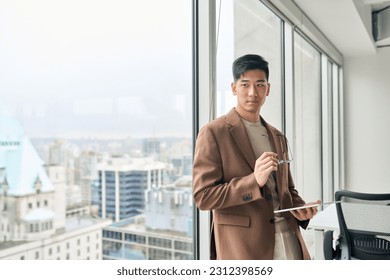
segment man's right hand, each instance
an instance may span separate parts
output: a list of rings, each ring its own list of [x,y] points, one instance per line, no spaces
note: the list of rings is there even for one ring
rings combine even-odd
[[[254,174],[257,182],[260,186],[261,187],[263,187],[266,183],[270,174],[274,171],[277,171],[278,167],[278,163],[277,154],[272,152],[264,152],[256,161],[254,170]]]

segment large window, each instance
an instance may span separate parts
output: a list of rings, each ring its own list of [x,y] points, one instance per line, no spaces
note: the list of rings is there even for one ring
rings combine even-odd
[[[168,244],[180,239],[186,245],[185,258],[191,259],[193,208],[191,192],[192,148],[192,1],[172,0],[129,1],[125,0],[22,1],[1,1],[0,8],[0,204],[9,206],[0,213],[3,229],[10,228],[9,232],[0,231],[0,258],[21,258],[10,254],[11,244],[21,244],[11,250],[23,252],[23,243],[14,241],[33,241],[41,238],[30,233],[36,227],[21,227],[28,213],[35,213],[36,225],[48,220],[42,213],[55,213],[53,228],[64,235],[49,236],[43,243],[60,247],[66,235],[72,234],[83,239],[83,234],[97,224],[108,233],[117,231],[107,229],[110,225],[117,228],[126,238],[116,238],[103,234],[96,258],[113,259],[123,258],[142,259],[150,252],[149,258],[179,258],[171,247],[168,253],[145,244],[146,236],[152,235],[158,240],[167,240]],[[35,195],[37,177],[40,184],[39,190],[48,203],[24,208],[23,200]],[[70,257],[83,258],[83,254],[71,253]],[[87,242],[81,246],[96,246]],[[135,236],[129,244],[128,236]],[[46,258],[43,253],[38,258]]]
[[[322,199],[322,163],[321,146],[322,136],[321,93],[321,54],[306,40],[296,32],[294,34],[294,99],[294,124],[295,130],[293,143],[295,143],[294,155],[295,183],[302,196],[308,201],[314,201],[318,199]]]
[[[217,97],[215,101],[217,116],[224,114],[237,104],[235,98],[231,92],[230,85],[232,81],[231,64],[236,57],[249,53],[255,53],[263,56],[270,62],[270,76],[271,90],[266,102],[261,111],[261,115],[272,124],[287,134],[294,159],[291,166],[297,188],[306,201],[313,201],[318,199],[329,200],[333,193],[333,185],[338,183],[341,170],[339,165],[334,163],[339,161],[340,153],[338,133],[340,114],[338,90],[338,66],[333,62],[307,37],[300,30],[296,29],[277,12],[270,9],[260,1],[228,0],[230,1],[217,1],[216,14],[216,53],[217,61],[216,73]]]
[[[299,22],[300,16],[288,18],[271,1],[243,0],[216,1],[216,49],[216,98],[210,97],[211,105],[216,107],[216,117],[226,113],[237,103],[231,91],[232,73],[231,66],[235,58],[244,54],[253,53],[264,56],[270,63],[270,81],[271,87],[270,94],[261,110],[261,115],[270,123],[286,134],[294,161],[290,164],[296,187],[300,194],[307,202],[319,199],[323,201],[332,201],[334,191],[338,189],[343,180],[342,149],[340,124],[342,112],[339,88],[340,78],[340,66],[330,59],[325,50],[315,44],[316,40],[310,37],[313,33],[307,34],[302,30],[308,30],[304,22]],[[312,250],[312,233],[309,229],[305,235],[310,250]],[[293,15],[300,12],[296,11],[290,11]],[[213,117],[210,113],[209,120]]]
[[[283,116],[282,87],[282,24],[282,20],[257,0],[229,0],[227,1],[220,1],[220,6],[217,7],[218,24],[217,43],[217,102],[216,106],[218,115],[226,113],[236,104],[236,100],[231,91],[230,85],[233,80],[231,66],[234,59],[242,55],[250,53],[262,55],[269,62],[271,90],[265,106],[261,109],[261,114],[268,122],[281,129]]]

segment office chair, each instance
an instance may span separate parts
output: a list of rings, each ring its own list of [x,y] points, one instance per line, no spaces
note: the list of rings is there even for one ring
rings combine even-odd
[[[376,194],[362,193],[342,190],[335,193],[335,200],[342,202],[336,204],[336,208],[340,230],[339,232],[330,231],[326,231],[324,237],[324,254],[326,260],[348,260],[353,259],[376,260],[390,260],[390,193],[382,194]]]

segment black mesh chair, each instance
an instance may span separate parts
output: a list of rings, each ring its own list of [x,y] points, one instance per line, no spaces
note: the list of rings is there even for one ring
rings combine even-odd
[[[353,259],[376,260],[390,260],[390,193],[382,194],[377,194],[361,193],[343,190],[335,192],[335,201],[343,201],[336,204],[337,213],[340,230],[339,232],[330,231],[326,231],[324,237],[324,254],[326,260],[346,260]]]

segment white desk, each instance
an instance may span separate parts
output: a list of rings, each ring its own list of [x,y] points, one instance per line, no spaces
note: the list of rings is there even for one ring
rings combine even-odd
[[[339,227],[336,209],[336,204],[332,204],[328,206],[323,210],[318,212],[312,219],[309,224],[308,228],[314,230],[314,260],[323,260],[324,258],[323,248],[324,236],[324,232],[328,230],[339,231]]]

